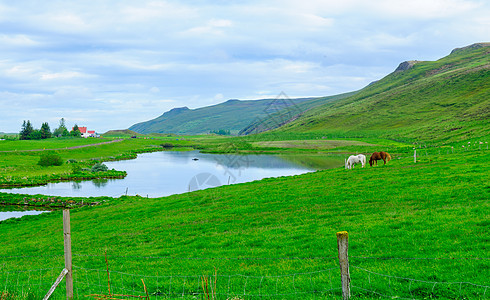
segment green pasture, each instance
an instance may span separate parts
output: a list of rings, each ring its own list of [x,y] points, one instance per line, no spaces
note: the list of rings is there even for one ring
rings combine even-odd
[[[67,137],[65,138],[54,138],[39,140],[8,140],[0,141],[0,151],[17,151],[32,150],[55,149],[60,149],[84,145],[94,144],[104,142],[110,141],[112,139],[96,138],[90,138],[86,139],[78,138]]]
[[[288,148],[299,149],[304,149],[327,150],[332,149],[344,146],[375,146],[375,145],[362,142],[346,140],[292,140],[288,141],[272,141],[256,142],[252,143],[253,146],[260,147]]]
[[[64,161],[73,160],[80,163],[84,166],[92,164],[96,161],[106,161],[135,158],[137,153],[163,150],[162,144],[170,144],[173,149],[182,149],[188,147],[191,142],[186,140],[171,138],[144,138],[116,140],[104,138],[96,139],[68,138],[53,138],[51,139],[35,141],[28,140],[0,141],[0,184],[5,184],[5,178],[34,178],[42,176],[51,176],[71,173],[73,164],[64,163],[62,166],[43,167],[38,165],[40,157],[45,151],[54,151],[60,155]],[[113,143],[97,144],[114,141]]]
[[[143,295],[143,278],[150,295],[171,299],[206,299],[202,287],[203,277],[216,282],[217,299],[254,299],[258,297],[269,299],[341,299],[335,232],[348,230],[353,297],[364,299],[393,298],[488,299],[490,267],[488,256],[490,160],[486,149],[457,152],[430,150],[427,156],[421,150],[416,164],[411,155],[399,153],[385,166],[349,169],[339,168],[290,177],[275,178],[160,198],[123,197],[110,200],[99,206],[71,209],[72,244],[76,295],[80,300],[90,294],[107,294],[107,266],[104,256],[107,252],[113,293],[122,292]],[[0,270],[0,289],[24,298],[39,299],[63,267],[63,240],[61,211],[0,222],[2,266]],[[61,299],[64,292],[61,288],[54,298]],[[28,288],[26,281],[36,288]]]

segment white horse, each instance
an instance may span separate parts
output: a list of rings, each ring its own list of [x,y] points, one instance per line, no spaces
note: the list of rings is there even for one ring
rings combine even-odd
[[[345,166],[346,169],[350,169],[354,168],[354,164],[359,163],[361,162],[363,169],[366,163],[366,159],[365,155],[361,154],[358,155],[351,155],[347,160]]]

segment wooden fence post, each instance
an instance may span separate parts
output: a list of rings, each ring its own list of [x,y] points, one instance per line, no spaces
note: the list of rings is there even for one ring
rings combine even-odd
[[[67,300],[73,299],[73,285],[72,262],[71,241],[70,218],[70,213],[68,209],[63,209],[63,223],[64,243],[65,269],[67,270],[66,279],[66,296]]]
[[[416,150],[414,150],[414,163],[416,163]]]
[[[337,233],[338,250],[340,267],[341,272],[342,290],[343,300],[347,300],[350,299],[350,275],[349,271],[348,250],[348,232],[342,231]]]

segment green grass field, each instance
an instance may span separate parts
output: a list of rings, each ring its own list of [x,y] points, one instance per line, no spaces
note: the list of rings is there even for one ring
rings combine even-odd
[[[56,167],[42,167],[36,164],[45,150],[54,149],[65,162],[72,160],[84,167],[96,162],[134,158],[140,152],[195,149],[211,153],[274,153],[307,166],[320,162],[329,167],[336,166],[351,154],[387,150],[394,159],[385,165],[348,170],[338,167],[297,176],[274,178],[159,198],[130,197],[90,199],[0,194],[0,203],[27,203],[42,207],[54,203],[71,203],[71,231],[76,299],[108,299],[109,286],[112,294],[145,296],[143,282],[153,299],[342,299],[337,250],[336,232],[348,231],[352,299],[489,299],[490,295],[489,217],[490,213],[489,80],[488,45],[463,49],[435,62],[418,62],[412,69],[393,73],[349,97],[313,107],[294,121],[272,131],[240,137],[205,136],[141,135],[127,130],[111,132],[101,139],[50,139],[42,141],[0,141],[0,186],[25,185],[45,183],[73,173],[72,163]],[[41,299],[64,267],[63,250],[62,211],[0,222],[0,300]],[[269,114],[260,109],[268,128],[280,114]],[[51,299],[65,299],[64,287],[59,287]],[[246,128],[253,133],[260,126],[259,121]],[[115,143],[79,147],[121,138]],[[88,201],[100,204],[78,207]],[[115,295],[112,299],[132,299]],[[416,164],[413,157],[415,149],[418,155]]]
[[[71,209],[71,220],[76,299],[86,298],[91,294],[108,294],[106,263],[104,253],[108,255],[112,293],[144,295],[143,279],[150,295],[164,299],[207,299],[202,287],[203,275],[213,284],[216,277],[217,299],[316,299],[340,299],[341,295],[335,232],[346,230],[350,234],[349,247],[353,298],[370,299],[386,298],[425,299],[485,299],[490,295],[488,247],[490,182],[490,161],[487,149],[461,150],[434,149],[419,149],[419,157],[416,165],[409,151],[399,151],[388,165],[347,170],[339,168],[296,176],[264,180],[154,199],[127,197],[109,200],[100,206]],[[0,290],[4,290],[5,299],[40,299],[63,268],[63,240],[61,210],[48,214],[0,222],[2,264],[0,271]],[[56,290],[55,299],[63,299],[64,289]]]
[[[138,153],[163,150],[162,144],[171,144],[176,149],[185,149],[193,144],[191,141],[167,137],[160,137],[158,138],[143,138],[133,139],[125,138],[120,141],[112,138],[89,139],[73,138],[56,138],[38,141],[23,140],[7,141],[0,141],[0,186],[44,184],[72,174],[73,164],[66,163],[69,160],[74,160],[82,167],[87,167],[95,163],[95,161],[108,161],[135,158]],[[43,167],[38,165],[41,155],[47,150],[54,151],[60,155],[65,163],[61,166],[57,166]],[[82,178],[86,177],[82,173]]]

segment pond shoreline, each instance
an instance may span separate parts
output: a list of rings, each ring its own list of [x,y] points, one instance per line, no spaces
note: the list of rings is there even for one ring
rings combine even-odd
[[[274,155],[270,155],[216,154],[203,153],[197,151],[163,151],[142,154],[135,160],[128,160],[107,162],[107,166],[112,169],[123,170],[128,175],[122,178],[115,176],[109,178],[102,176],[86,177],[87,181],[79,181],[75,178],[72,180],[60,181],[42,186],[13,187],[12,189],[1,189],[0,193],[35,195],[49,195],[59,197],[75,197],[79,199],[89,197],[108,197],[115,198],[125,195],[140,195],[153,198],[157,198],[205,188],[229,184],[248,182],[264,178],[297,175],[321,169],[327,165],[324,160],[319,167],[317,159],[310,162],[318,165],[316,166],[304,161],[306,157],[302,156],[295,159]]]
[[[81,181],[99,179],[123,179],[127,175],[125,171],[108,171],[111,172],[120,172],[120,175],[102,175],[98,174],[93,176],[87,176],[87,174],[80,176],[76,174],[70,174],[70,176],[62,177],[67,175],[65,174],[58,178],[46,179],[41,179],[40,181],[28,183],[20,183],[6,184],[4,183],[0,184],[0,188],[14,188],[31,187],[42,186],[51,183],[63,182],[72,181]],[[33,180],[38,178],[34,177]]]
[[[66,208],[74,208],[90,206],[96,206],[108,201],[115,199],[110,197],[69,197],[40,195],[19,194],[0,192],[0,206],[4,207],[7,206],[21,206],[25,207],[53,209]]]

